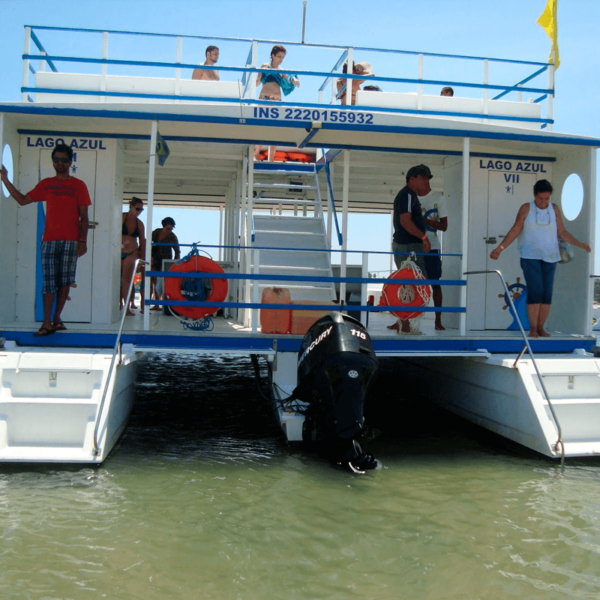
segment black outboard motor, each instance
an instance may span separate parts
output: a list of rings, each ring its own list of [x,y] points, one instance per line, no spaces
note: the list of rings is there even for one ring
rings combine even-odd
[[[364,421],[363,410],[365,394],[378,366],[369,335],[360,322],[349,316],[333,311],[314,323],[304,337],[299,353],[298,364],[298,384],[292,396],[309,404],[305,414],[303,437],[304,442],[316,442],[321,453],[333,463],[349,468],[353,471],[362,473],[366,470],[376,468],[377,462],[371,453],[363,453],[358,440],[362,432]]]

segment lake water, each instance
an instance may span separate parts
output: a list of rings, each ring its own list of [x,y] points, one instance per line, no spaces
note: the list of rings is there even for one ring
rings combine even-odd
[[[286,446],[267,405],[257,392],[249,359],[231,357],[195,359],[164,354],[145,359],[140,366],[136,406],[124,438],[101,467],[0,465],[0,599],[266,599],[411,599],[600,598],[600,460],[567,460],[566,468],[472,426],[432,406],[407,385],[409,374],[396,371],[393,361],[385,360],[366,415],[382,434],[363,445],[382,461],[384,468],[359,477],[333,468],[313,454]]]

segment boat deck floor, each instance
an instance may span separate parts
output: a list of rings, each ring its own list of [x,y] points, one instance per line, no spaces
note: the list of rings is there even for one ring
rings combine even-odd
[[[150,329],[145,332],[143,317],[137,310],[135,316],[126,317],[122,337],[123,343],[132,343],[142,351],[197,351],[202,350],[219,352],[268,353],[276,351],[298,351],[303,336],[253,333],[251,327],[246,327],[232,319],[217,317],[213,319],[213,329],[209,331],[195,331],[184,328],[179,319],[156,311],[150,311]],[[427,314],[418,320],[420,334],[400,335],[387,327],[395,322],[395,317],[387,313],[370,313],[368,329],[377,355],[469,355],[487,353],[507,353],[520,352],[524,345],[520,332],[511,330],[487,331],[470,331],[463,337],[456,328],[447,327],[444,331],[435,331],[433,314]],[[75,347],[113,347],[120,322],[107,324],[72,323],[66,322],[67,330],[45,337],[33,336],[41,324],[34,322],[13,322],[0,324],[0,334],[7,340],[12,340],[21,346]],[[551,331],[551,337],[531,340],[534,352],[572,352],[577,349],[590,350],[597,340],[592,337]]]

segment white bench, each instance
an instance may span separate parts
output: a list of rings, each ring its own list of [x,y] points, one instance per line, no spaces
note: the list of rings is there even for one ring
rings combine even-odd
[[[482,117],[470,117],[439,115],[440,118],[484,123],[484,122],[509,125],[533,129],[540,129],[540,123],[525,121],[516,121],[505,119],[488,119],[484,110],[484,99],[422,95],[422,110],[426,112],[445,112],[482,115]],[[402,93],[367,91],[360,90],[356,96],[356,105],[386,108],[411,110],[418,111],[418,94],[414,92]],[[506,101],[501,100],[487,100],[487,115],[494,116],[528,118],[541,119],[541,107],[539,103]]]
[[[235,81],[214,81],[183,79],[179,80],[167,78],[107,75],[105,79],[105,91],[126,94],[176,95],[203,98],[240,98],[243,92],[242,83]],[[35,92],[35,102],[58,102],[97,103],[101,101],[112,103],[175,103],[177,99],[165,98],[147,98],[120,96],[104,96],[92,94],[62,94],[60,90],[94,92],[101,92],[103,83],[102,75],[46,72],[39,72],[35,74],[36,88],[44,88],[58,91],[54,92]],[[194,102],[192,100],[179,100],[180,103]]]

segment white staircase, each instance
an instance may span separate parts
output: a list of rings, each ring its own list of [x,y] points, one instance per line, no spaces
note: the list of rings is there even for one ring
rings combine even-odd
[[[263,248],[259,253],[259,274],[317,277],[332,277],[331,258],[328,245],[320,192],[316,170],[298,170],[294,165],[283,165],[275,170],[255,170],[254,188],[258,193],[254,201],[255,207],[270,207],[273,213],[279,208],[293,208],[295,214],[253,214],[253,247]],[[289,289],[293,302],[310,301],[328,303],[335,299],[335,285],[330,282],[283,282],[259,281],[259,298],[266,287],[284,287]],[[285,248],[302,249],[294,251]]]
[[[90,349],[18,347],[8,342],[8,348],[0,349],[0,462],[102,462],[117,441],[124,428],[133,404],[133,394],[135,353],[125,350],[120,366],[112,372],[111,382],[107,380],[112,354],[112,350]],[[104,385],[108,385],[106,400],[99,415]],[[95,431],[98,442],[98,452],[94,447]]]

